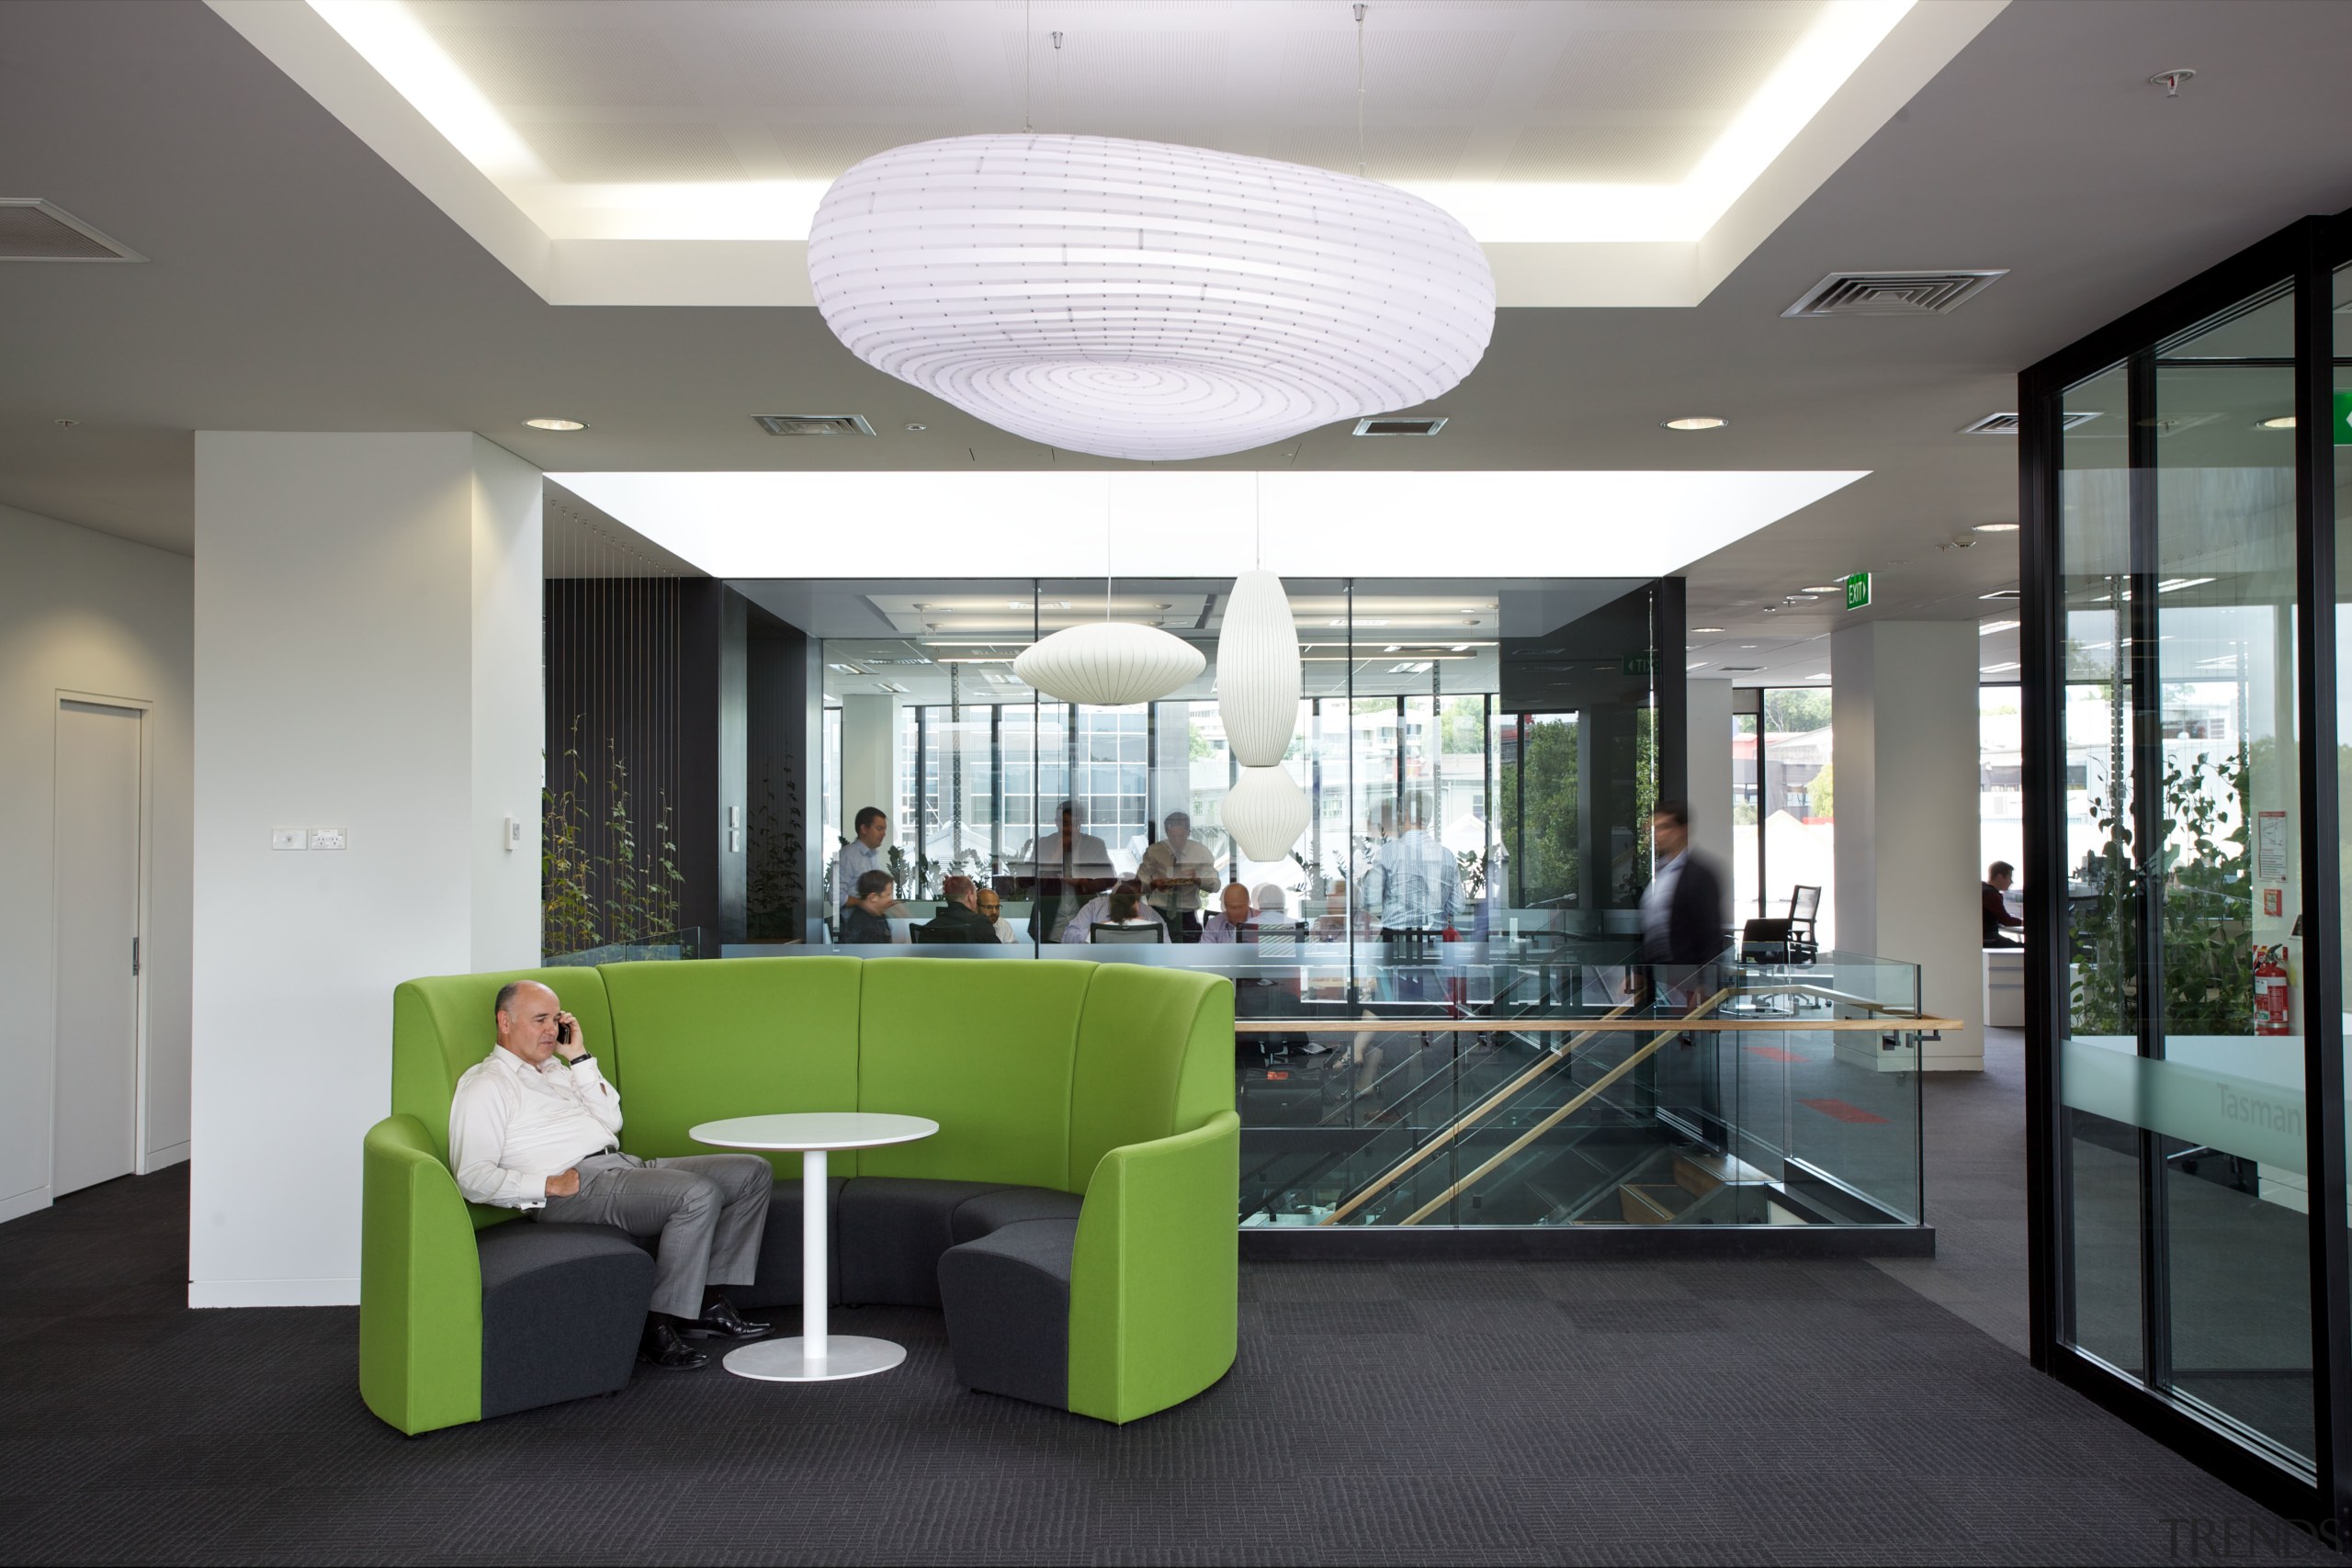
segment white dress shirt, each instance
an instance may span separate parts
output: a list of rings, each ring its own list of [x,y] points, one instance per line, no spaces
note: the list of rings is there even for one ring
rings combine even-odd
[[[570,1066],[555,1055],[536,1068],[501,1046],[458,1078],[452,1098],[449,1132],[450,1157],[462,1195],[470,1201],[509,1208],[531,1207],[545,1202],[546,1178],[570,1169],[587,1156],[616,1146],[623,1121],[619,1099],[590,1056]]]
[[[1014,944],[1021,941],[1022,937],[1014,926],[1007,919],[1001,916],[993,921],[993,929],[999,942],[1005,944]]]
[[[1402,931],[1445,928],[1461,904],[1458,863],[1454,855],[1423,829],[1413,828],[1382,846],[1378,858],[1380,921],[1385,929]]]
[[[857,882],[866,871],[887,871],[888,843],[870,848],[854,838],[841,851],[837,858],[834,882],[837,905],[845,905],[856,896]]]
[[[1146,900],[1164,914],[1179,915],[1199,909],[1204,893],[1216,891],[1222,884],[1213,852],[1198,840],[1188,839],[1180,851],[1169,838],[1155,840],[1141,855],[1137,877],[1146,889]],[[1168,888],[1152,888],[1154,880],[1172,880],[1178,885]]]
[[[1111,894],[1106,893],[1096,896],[1082,906],[1072,919],[1066,923],[1060,939],[1063,943],[1084,943],[1091,941],[1091,927],[1097,923],[1119,923],[1132,926],[1148,923],[1160,924],[1164,934],[1168,926],[1165,917],[1147,904],[1139,902],[1136,918],[1125,922],[1113,922],[1109,912]]]

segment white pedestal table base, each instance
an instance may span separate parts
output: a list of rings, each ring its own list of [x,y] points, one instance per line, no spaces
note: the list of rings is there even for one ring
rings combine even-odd
[[[811,1358],[808,1351],[808,1341],[800,1336],[772,1340],[734,1349],[724,1358],[725,1370],[736,1375],[764,1381],[795,1382],[839,1381],[877,1373],[898,1366],[906,1358],[906,1348],[895,1342],[865,1337],[828,1335],[821,1356]]]

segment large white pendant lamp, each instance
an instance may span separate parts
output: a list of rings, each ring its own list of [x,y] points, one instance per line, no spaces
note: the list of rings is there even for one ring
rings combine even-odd
[[[1301,690],[1301,660],[1295,624],[1280,576],[1264,570],[1250,570],[1238,576],[1220,626],[1216,649],[1218,707],[1232,756],[1245,768],[1269,768],[1281,761],[1295,731]]]
[[[1201,650],[1157,627],[1109,620],[1080,624],[1053,633],[1017,655],[1012,667],[1016,677],[1056,700],[1085,705],[1121,706],[1159,699],[1193,682],[1205,667]]]
[[[807,260],[816,303],[836,336],[863,360],[1000,428],[1054,447],[1123,459],[1177,460],[1231,453],[1283,440],[1330,423],[1408,408],[1447,393],[1478,364],[1494,327],[1495,285],[1484,251],[1457,220],[1428,202],[1370,178],[1198,148],[1090,136],[1023,133],[964,136],[898,147],[854,164],[823,196],[811,224]]]
[[[1309,824],[1309,800],[1284,767],[1243,767],[1221,805],[1221,822],[1247,857],[1256,862],[1277,862],[1287,856]]]

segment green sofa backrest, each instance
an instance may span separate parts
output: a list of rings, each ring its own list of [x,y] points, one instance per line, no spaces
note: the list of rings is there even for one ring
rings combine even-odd
[[[1043,1186],[1083,1194],[1107,1150],[1191,1130],[1234,1103],[1232,987],[1221,976],[1136,964],[934,958],[864,959],[830,956],[639,963],[409,980],[396,990],[392,1111],[416,1115],[446,1164],[449,1099],[457,1077],[492,1048],[492,999],[510,978],[549,984],[581,1021],[604,1073],[624,1096],[623,1148],[646,1158],[710,1151],[686,1135],[698,1122],[770,1111],[856,1109],[931,1116],[942,1132],[915,1143],[831,1156],[831,1175],[934,1177]],[[770,1156],[781,1177],[798,1175],[798,1156]]]

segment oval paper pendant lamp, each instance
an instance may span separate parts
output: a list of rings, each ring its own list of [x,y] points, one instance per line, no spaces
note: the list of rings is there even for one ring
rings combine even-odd
[[[1138,460],[1184,459],[1242,451],[1336,422],[1416,406],[1453,389],[1479,362],[1494,327],[1495,285],[1485,252],[1456,218],[1400,188],[1352,175],[1199,148],[1102,137],[1024,132],[965,136],[898,146],[843,172],[821,198],[809,228],[807,265],[816,305],[836,336],[864,361],[1011,434],[1066,450]]]
[[[1218,707],[1232,753],[1244,768],[1270,768],[1280,762],[1295,731],[1301,692],[1301,662],[1295,627],[1281,579],[1272,572],[1251,570],[1237,577],[1216,644]]]
[[[1206,663],[1200,649],[1156,627],[1115,621],[1085,623],[1053,633],[1020,654],[1012,664],[1015,676],[1052,698],[1085,705],[1119,706],[1157,700],[1184,686],[1201,673]]]
[[[1308,799],[1284,767],[1244,767],[1221,805],[1221,821],[1246,856],[1256,862],[1276,862],[1287,856],[1309,824],[1310,809]]]

